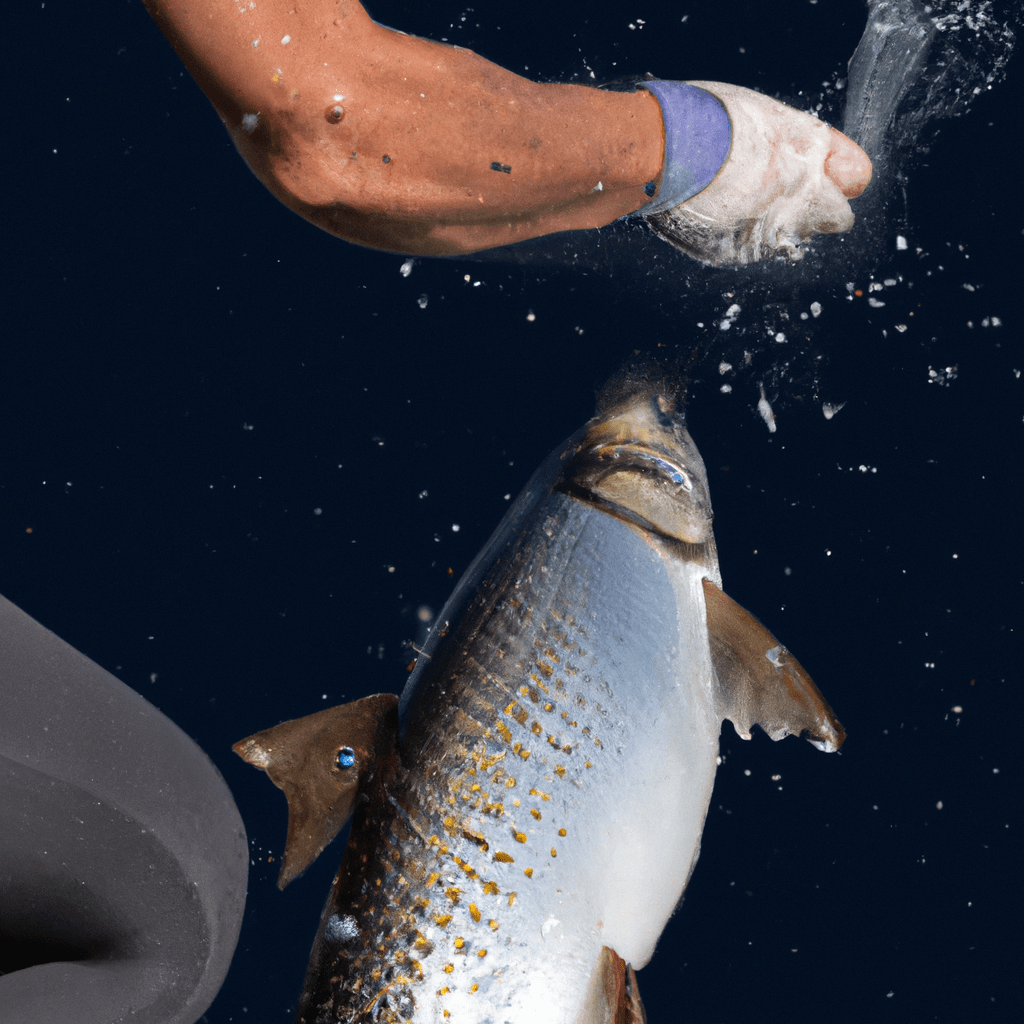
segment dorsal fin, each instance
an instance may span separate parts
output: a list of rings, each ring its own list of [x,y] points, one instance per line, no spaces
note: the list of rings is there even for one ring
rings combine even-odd
[[[754,616],[733,601],[706,578],[703,583],[712,660],[719,683],[719,698],[722,717],[730,719],[741,737],[749,740],[751,727],[757,723],[774,741],[789,735],[805,735],[816,747],[827,752],[838,750],[847,734],[808,674],[799,663]]]
[[[396,755],[398,697],[393,694],[379,694],[282,723],[235,743],[231,748],[246,761],[265,771],[275,785],[284,791],[288,804],[288,832],[277,886],[281,889],[303,872],[341,830],[351,815],[359,792],[365,788],[370,777]]]

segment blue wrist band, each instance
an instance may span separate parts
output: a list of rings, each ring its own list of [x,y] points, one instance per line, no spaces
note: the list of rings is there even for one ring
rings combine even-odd
[[[727,111],[719,99],[704,89],[681,82],[655,80],[639,83],[639,87],[652,93],[661,107],[665,134],[665,153],[661,185],[652,201],[637,210],[636,214],[647,216],[668,210],[693,197],[710,184],[728,156],[731,143],[731,125]]]

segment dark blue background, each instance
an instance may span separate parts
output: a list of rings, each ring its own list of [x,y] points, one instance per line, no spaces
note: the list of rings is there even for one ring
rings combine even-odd
[[[404,279],[400,257],[359,249],[320,233],[277,204],[241,163],[213,112],[137,1],[97,6],[47,0],[9,17],[5,157],[8,172],[3,360],[0,369],[0,592],[163,709],[208,751],[234,791],[252,842],[249,906],[233,967],[208,1021],[287,1021],[340,850],[337,846],[283,895],[274,887],[286,821],[283,796],[230,752],[230,743],[262,727],[372,692],[402,688],[420,604],[436,610],[538,461],[592,413],[594,389],[634,350],[695,359],[689,385],[690,426],[709,468],[725,590],[764,620],[809,668],[850,733],[841,756],[825,757],[801,742],[738,741],[730,725],[695,878],[639,983],[652,1023],[772,1020],[791,1014],[839,1021],[1012,1021],[1020,1013],[1020,830],[1022,385],[1021,208],[1019,189],[1020,65],[906,166],[907,221],[894,214],[869,252],[830,249],[797,275],[708,273],[633,229],[538,247],[529,261],[419,261]],[[369,7],[383,23],[467,46],[529,77],[560,80],[642,73],[733,81],[801,102],[840,76],[865,24],[860,2],[566,4],[478,2],[477,8],[388,2]],[[755,412],[762,382],[779,419],[773,436]],[[878,308],[846,292],[891,278]],[[745,307],[729,332],[716,325],[732,301]],[[848,402],[830,422],[820,403]],[[956,368],[941,385],[928,371]],[[799,320],[815,300],[822,317]]]

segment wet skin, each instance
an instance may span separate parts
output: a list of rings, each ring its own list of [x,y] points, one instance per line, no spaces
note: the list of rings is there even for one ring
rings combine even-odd
[[[323,0],[299,7],[288,0],[263,0],[254,6],[209,4],[202,0],[145,0],[146,5],[218,112],[243,157],[263,183],[289,208],[334,235],[366,246],[416,255],[457,254],[503,245],[554,232],[600,227],[636,210],[648,200],[644,185],[659,181],[665,149],[661,111],[651,94],[608,92],[579,85],[535,83],[507,71],[466,50],[403,34],[374,23],[356,0]],[[823,175],[848,199],[860,194],[870,178],[870,162],[855,144],[831,128]],[[752,173],[769,181],[756,187],[774,187],[771,169],[758,168]],[[807,117],[808,131],[819,122]]]

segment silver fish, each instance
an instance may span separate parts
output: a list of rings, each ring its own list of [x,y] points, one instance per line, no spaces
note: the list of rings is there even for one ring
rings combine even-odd
[[[804,669],[766,629],[722,592],[705,467],[669,390],[646,384],[613,387],[595,418],[554,452],[538,470],[446,604],[400,700],[383,694],[277,726],[234,745],[238,753],[267,772],[289,799],[288,837],[279,886],[309,865],[355,810],[351,835],[318,931],[295,1021],[398,1021],[419,1024],[580,1024],[645,1021],[634,972],[646,964],[692,873],[714,782],[721,722],[729,718],[744,739],[757,723],[774,739],[797,733],[824,751],[836,751],[846,734]]]

